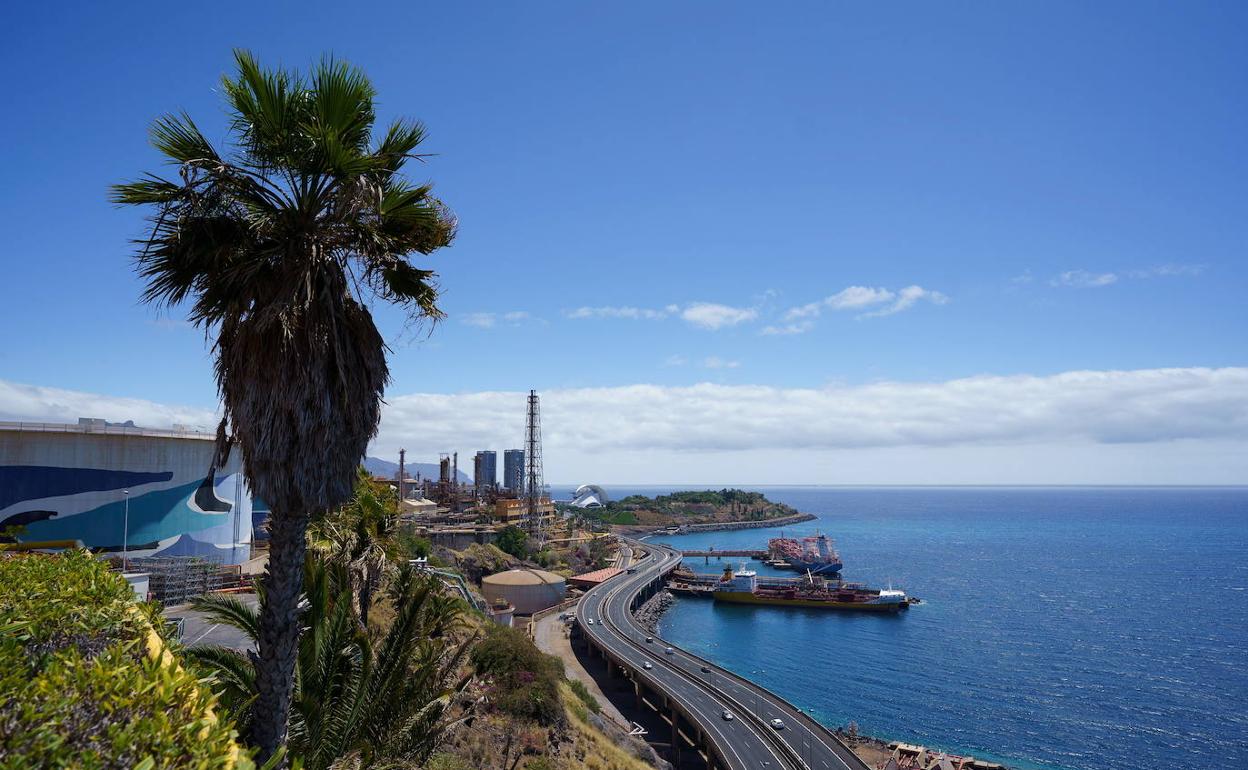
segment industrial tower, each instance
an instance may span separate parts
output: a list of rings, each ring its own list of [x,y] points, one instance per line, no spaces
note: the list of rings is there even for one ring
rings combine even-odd
[[[535,390],[531,390],[528,399],[528,407],[526,423],[525,453],[525,488],[527,529],[531,535],[541,542],[541,511],[543,480],[539,399]]]

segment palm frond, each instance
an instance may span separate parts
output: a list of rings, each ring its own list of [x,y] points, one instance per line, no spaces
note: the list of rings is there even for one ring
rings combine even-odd
[[[222,594],[206,594],[195,599],[191,604],[192,609],[203,613],[213,622],[229,626],[244,632],[254,644],[259,638],[260,612],[257,608],[250,606],[234,595]]]

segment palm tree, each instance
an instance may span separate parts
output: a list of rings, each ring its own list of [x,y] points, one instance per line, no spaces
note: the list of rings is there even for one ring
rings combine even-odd
[[[456,675],[475,636],[449,648],[445,640],[460,622],[462,607],[453,597],[446,596],[434,580],[404,565],[398,572],[388,594],[396,609],[396,617],[384,634],[374,638],[359,629],[351,580],[346,566],[309,553],[305,567],[306,600],[300,618],[308,630],[300,637],[287,748],[309,770],[356,764],[376,768],[389,762],[419,764],[425,760],[448,731],[467,717],[452,717],[452,705],[469,683],[469,678]],[[241,727],[250,725],[258,715],[258,662],[254,657],[221,647],[190,647],[184,652],[216,677],[220,702]],[[255,643],[268,594],[260,593],[260,608],[252,608],[232,596],[208,595],[196,601],[195,608],[205,613],[209,620],[237,628]]]
[[[249,736],[265,760],[285,741],[299,634],[298,611],[308,519],[350,500],[356,469],[378,425],[381,395],[389,377],[383,341],[366,306],[371,297],[402,305],[414,320],[441,318],[433,272],[412,266],[407,255],[430,253],[452,241],[456,221],[426,185],[412,186],[399,175],[425,136],[419,123],[396,121],[378,138],[374,136],[374,89],[363,72],[327,57],[306,76],[262,68],[250,53],[236,51],[237,76],[223,79],[235,152],[220,154],[186,114],[161,116],[151,127],[151,141],[178,170],[172,180],[153,175],[113,187],[113,201],[154,207],[150,236],[140,242],[136,269],[147,282],[143,300],[165,306],[190,303],[189,320],[217,337],[212,352],[225,415],[218,429],[219,460],[238,444],[251,490],[270,504],[270,555],[264,582],[267,600],[258,623],[257,697]]]
[[[348,566],[356,582],[355,590],[359,601],[359,614],[362,625],[367,630],[373,595],[391,564],[390,552],[394,550],[399,517],[396,501],[388,488],[373,481],[362,467],[358,471],[353,499],[340,509],[312,522],[308,532],[311,547]]]

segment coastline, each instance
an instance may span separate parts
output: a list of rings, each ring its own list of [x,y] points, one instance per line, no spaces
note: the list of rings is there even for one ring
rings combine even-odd
[[[929,757],[947,756],[955,760],[962,756],[938,749],[915,746],[901,742],[859,732],[855,723],[851,721],[848,726],[828,727],[832,732],[864,762],[870,767],[883,768],[898,748],[905,747],[906,753],[913,757],[919,753],[916,749],[925,749]],[[657,635],[658,622],[662,616],[676,601],[677,597],[669,591],[663,589],[651,597],[633,612],[634,616],[644,628]],[[979,759],[974,766],[1010,770],[1008,766]]]
[[[815,520],[817,516],[807,513],[799,513],[768,519],[676,525],[678,530],[676,534],[687,534],[695,532],[720,531],[766,528],[781,526]],[[640,534],[670,534],[669,528],[646,525],[612,525],[611,530],[616,533],[633,535]]]

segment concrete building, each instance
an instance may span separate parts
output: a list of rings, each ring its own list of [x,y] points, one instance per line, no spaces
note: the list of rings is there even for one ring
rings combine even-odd
[[[566,580],[561,576],[553,573],[535,569],[513,569],[482,578],[482,592],[486,600],[492,605],[499,602],[507,602],[513,607],[516,614],[529,615],[560,603],[566,596]]]
[[[474,460],[474,485],[479,490],[497,486],[497,452],[489,450],[477,451]]]
[[[518,525],[523,524],[527,513],[527,500],[522,498],[500,498],[494,503],[493,518],[498,522],[505,525],[513,524]],[[547,498],[541,498],[538,504],[538,511],[543,520],[543,525],[547,526],[553,521],[556,515],[555,505]]]
[[[513,492],[518,494],[523,491],[524,481],[524,468],[525,458],[524,451],[520,449],[509,449],[504,451],[504,463],[503,486]]]
[[[184,429],[157,430],[84,419],[75,425],[39,423],[0,422],[0,528],[20,526],[19,542],[77,541],[97,551],[120,554],[124,548],[128,556],[205,556],[229,565],[245,563],[251,556],[252,500],[241,470],[240,452],[234,450],[223,467],[214,467],[215,434]]]

